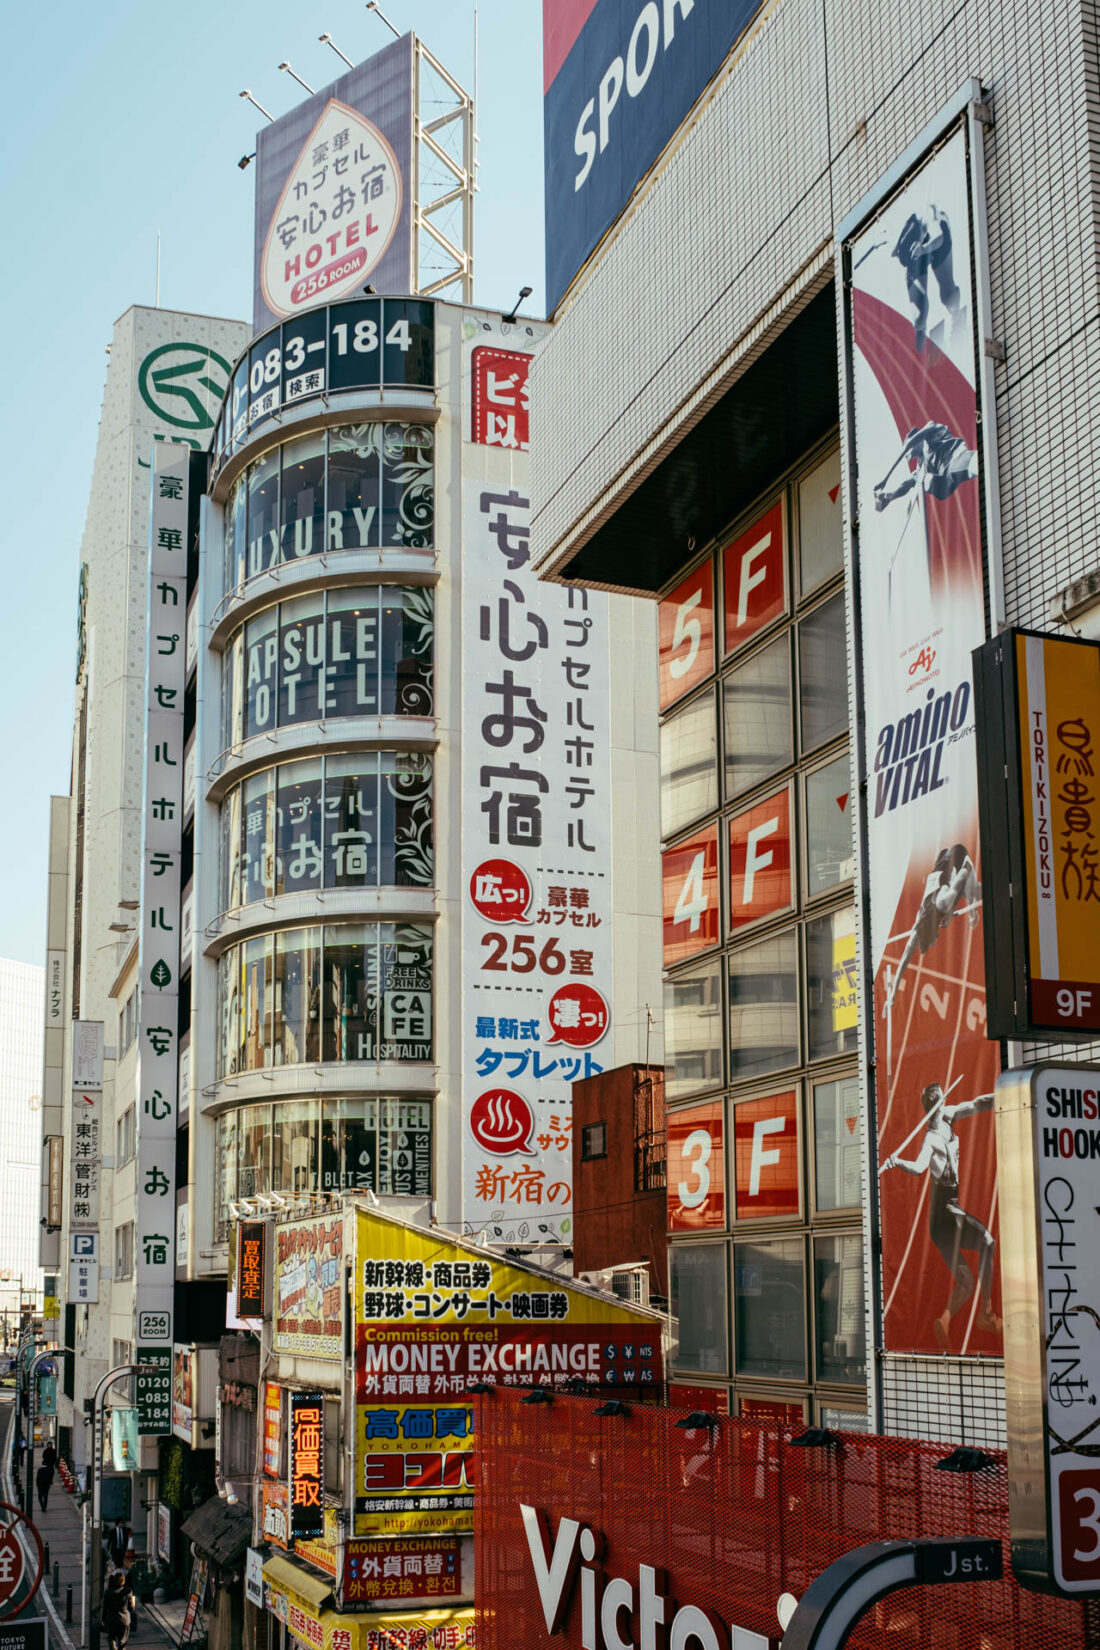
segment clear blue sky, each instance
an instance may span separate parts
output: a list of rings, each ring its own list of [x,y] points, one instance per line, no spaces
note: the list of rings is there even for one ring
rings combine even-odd
[[[0,812],[0,957],[45,961],[45,854],[49,795],[69,788],[78,563],[111,327],[127,306],[154,301],[156,235],[162,233],[161,301],[164,307],[250,319],[254,169],[237,169],[261,118],[237,94],[246,86],[276,116],[304,95],[277,65],[286,58],[316,88],[342,71],[340,61],[317,37],[324,31],[356,62],[393,38],[360,0],[225,0],[175,10],[143,0],[54,0],[9,16],[4,93],[0,108],[0,266],[3,270],[4,369],[0,375],[0,420],[6,476],[0,530],[6,610],[0,659],[3,775],[8,802]],[[510,306],[522,284],[534,287],[529,313],[543,312],[541,0],[480,0],[480,187],[475,222],[476,301]],[[413,29],[469,90],[473,82],[473,0],[382,0],[382,9],[401,31]]]

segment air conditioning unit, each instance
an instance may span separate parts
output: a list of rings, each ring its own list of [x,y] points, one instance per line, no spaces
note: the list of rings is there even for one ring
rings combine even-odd
[[[648,1267],[644,1265],[625,1266],[609,1268],[609,1282],[611,1291],[628,1304],[649,1307],[650,1283]]]

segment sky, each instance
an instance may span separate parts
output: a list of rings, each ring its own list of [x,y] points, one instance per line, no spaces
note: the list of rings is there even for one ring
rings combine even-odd
[[[9,16],[5,32],[8,71],[0,113],[0,261],[4,276],[3,371],[0,375],[0,424],[8,483],[0,524],[7,615],[0,655],[0,749],[8,803],[0,812],[0,957],[44,963],[48,798],[69,790],[76,638],[78,568],[111,329],[129,305],[154,303],[157,235],[161,234],[161,304],[168,308],[250,320],[254,167],[238,169],[263,119],[238,94],[245,87],[276,117],[305,95],[277,65],[286,59],[316,89],[345,68],[318,36],[324,32],[356,63],[394,38],[360,0],[231,0],[176,10],[141,0],[56,0]],[[475,213],[475,302],[510,308],[523,284],[534,288],[526,312],[543,313],[541,0],[478,0],[479,193]],[[474,0],[382,0],[382,10],[402,33],[411,28],[469,91],[474,83]]]

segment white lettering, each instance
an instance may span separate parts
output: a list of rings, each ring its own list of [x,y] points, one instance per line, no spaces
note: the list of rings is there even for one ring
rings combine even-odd
[[[750,1171],[749,1193],[750,1197],[756,1197],[760,1191],[761,1173],[764,1167],[779,1163],[782,1154],[778,1148],[764,1148],[764,1140],[770,1135],[785,1132],[785,1117],[756,1120],[754,1125]]]
[[[743,886],[743,904],[747,906],[752,904],[756,872],[765,870],[774,863],[774,852],[770,849],[762,853],[758,853],[758,844],[767,837],[773,835],[778,831],[780,822],[778,815],[757,826],[750,828],[747,839],[745,872]]]
[[[618,101],[621,92],[623,80],[623,59],[617,56],[610,64],[601,81],[599,89],[599,148],[601,153],[606,149],[609,139],[609,123],[611,113]]]
[[[574,187],[576,192],[582,188],[588,176],[597,153],[597,142],[595,133],[587,129],[587,124],[591,119],[595,111],[595,100],[590,98],[583,109],[575,133],[574,149],[577,156],[583,160],[584,164],[575,179]]]
[[[649,0],[638,16],[631,36],[626,58],[626,86],[630,98],[636,98],[644,88],[652,71],[657,55],[660,37],[660,14],[655,0]],[[647,37],[646,57],[643,67],[638,66],[638,47],[643,30]]]
[[[608,1581],[604,1589],[600,1615],[602,1635],[607,1650],[633,1650],[633,1635],[628,1625],[626,1638],[619,1635],[619,1615],[625,1612],[632,1620],[634,1609],[634,1589],[625,1579],[616,1577]]]
[[[745,551],[741,559],[740,578],[736,627],[740,628],[745,624],[748,611],[748,597],[752,590],[765,582],[767,575],[766,566],[760,568],[754,572],[750,572],[754,561],[763,556],[770,546],[772,536],[770,530],[762,539]]]
[[[566,1518],[560,1519],[552,1553],[549,1544],[549,1532],[545,1515],[522,1503],[520,1508],[548,1634],[555,1634],[562,1626],[579,1559],[577,1543],[581,1527],[578,1521]]]

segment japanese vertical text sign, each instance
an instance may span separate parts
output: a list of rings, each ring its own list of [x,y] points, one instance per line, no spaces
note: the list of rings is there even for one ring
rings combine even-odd
[[[1006,1309],[1004,1342],[1010,1526],[1013,1570],[1024,1585],[1068,1595],[1100,1594],[1100,1334],[1100,1211],[1096,1206],[1096,1160],[1100,1135],[1100,1067],[1044,1065],[1005,1072],[996,1085],[996,1129],[1003,1196],[1014,1217],[1004,1223],[1002,1273]]]
[[[104,1033],[103,1022],[74,1021],[72,1035],[72,1113],[69,1223],[71,1229],[98,1229],[100,1206],[100,1178]]]
[[[529,565],[528,459],[521,449],[522,424],[499,404],[504,363],[496,351],[493,391],[499,413],[490,421],[478,417],[476,392],[469,413],[474,440],[463,447],[463,758],[462,873],[464,938],[462,976],[464,1219],[472,1231],[487,1229],[494,1242],[569,1243],[572,1226],[572,1083],[601,1071],[610,1062],[612,982],[611,783],[607,596],[539,583]],[[485,346],[467,351],[467,381],[477,393]]]
[[[263,1221],[241,1221],[237,1228],[237,1311],[241,1318],[262,1320],[265,1314],[267,1293],[267,1223]]]
[[[1100,1032],[1100,951],[1097,946],[1100,882],[1100,643],[1013,629],[1000,633],[975,654],[984,865],[990,896],[986,903],[986,958],[989,981],[989,1034],[1009,1038],[1048,1034],[1082,1036]]]
[[[870,918],[859,949],[873,983],[865,1038],[873,1043],[881,1226],[884,1341],[888,1351],[996,1355],[1001,1347],[996,1160],[992,1094],[999,1067],[998,1047],[987,1040],[972,651],[986,638],[976,313],[978,294],[971,240],[980,245],[980,227],[971,211],[969,133],[960,123],[879,208],[842,239],[851,510],[859,525],[853,551],[857,661],[866,733],[859,764],[865,792],[861,847]]]
[[[406,293],[414,290],[412,182],[414,35],[406,34],[260,130],[257,139],[254,269],[254,331],[327,302],[357,294],[368,280],[381,292]]]
[[[175,1204],[174,1170],[178,1096],[180,873],[184,720],[186,581],[189,502],[187,449],[159,442],[153,449],[146,669],[146,719],[142,838],[142,886],[139,958],[140,995],[137,1145],[137,1214],[135,1240],[136,1344],[170,1348],[173,1331]]]
[[[291,1538],[321,1536],[324,1532],[324,1398],[321,1392],[291,1391],[289,1395],[289,1476],[290,1530]]]

